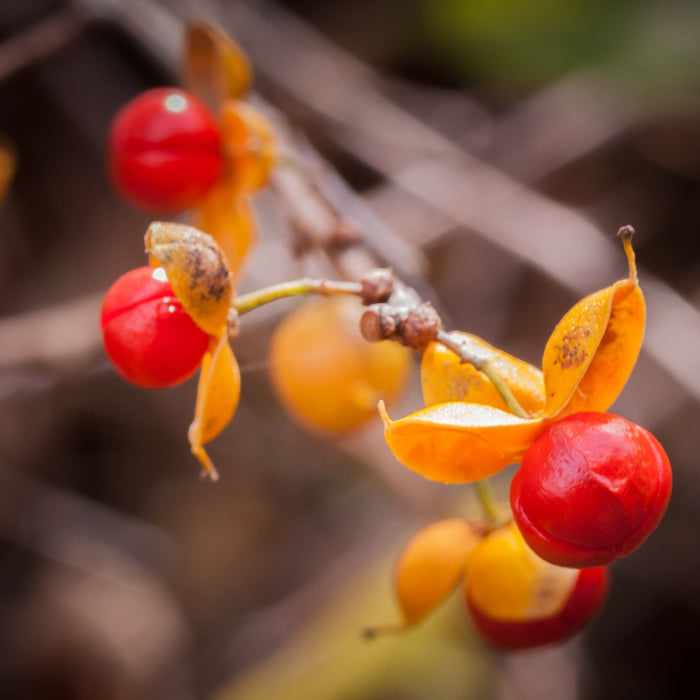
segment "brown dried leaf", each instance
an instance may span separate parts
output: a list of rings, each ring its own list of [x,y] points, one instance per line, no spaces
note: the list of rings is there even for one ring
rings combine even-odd
[[[191,226],[166,222],[153,222],[149,227],[145,237],[146,250],[165,268],[168,279],[176,295],[189,315],[206,332],[218,338],[224,331],[233,296],[233,278],[221,249],[212,237]]]

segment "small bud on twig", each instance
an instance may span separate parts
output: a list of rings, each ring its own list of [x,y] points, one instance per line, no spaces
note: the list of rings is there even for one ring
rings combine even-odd
[[[360,330],[364,338],[370,342],[376,342],[393,338],[397,332],[397,320],[394,313],[387,304],[373,304],[366,309],[361,318],[360,323]]]
[[[360,320],[360,329],[364,338],[370,342],[375,342],[388,339],[395,339],[405,345],[414,349],[423,349],[438,336],[441,326],[441,321],[438,314],[428,301],[414,306],[395,306],[390,302],[388,303],[373,304],[366,309]]]
[[[437,312],[429,302],[424,302],[411,310],[405,320],[401,325],[399,335],[402,343],[407,346],[416,349],[422,349],[435,339],[441,327],[441,320]]]
[[[377,268],[365,274],[360,280],[362,287],[361,297],[363,304],[367,306],[388,301],[395,290],[397,280],[392,270],[384,268]]]

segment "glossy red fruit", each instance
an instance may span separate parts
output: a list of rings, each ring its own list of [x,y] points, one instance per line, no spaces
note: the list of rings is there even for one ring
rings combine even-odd
[[[521,650],[563,641],[577,632],[595,616],[606,598],[609,578],[606,568],[600,567],[578,570],[555,566],[543,560],[530,550],[515,526],[512,524],[489,535],[471,554],[465,582],[465,598],[467,609],[479,634],[490,646],[503,651]]]
[[[606,564],[637,549],[660,522],[670,498],[672,479],[669,461],[659,442],[644,428],[616,415],[592,412],[571,415],[549,425],[526,452],[519,470],[511,483],[510,500],[515,520],[526,541],[540,556],[550,562],[564,566],[584,567]]]
[[[162,268],[141,267],[126,273],[114,283],[105,296],[101,312],[101,324],[105,350],[118,372],[129,381],[146,388],[163,388],[172,386],[188,378],[196,371],[209,344],[209,335],[200,329],[185,311],[173,291]]]
[[[170,212],[190,208],[198,204],[220,179],[224,163],[219,125],[206,106],[196,98],[183,90],[172,88],[156,88],[143,93],[122,108],[111,125],[109,136],[109,169],[116,187],[125,198],[137,206],[153,211]]]

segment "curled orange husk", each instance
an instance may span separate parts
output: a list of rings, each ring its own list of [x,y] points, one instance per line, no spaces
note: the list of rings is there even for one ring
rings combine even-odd
[[[211,104],[217,106],[226,99],[239,97],[249,90],[252,83],[252,73],[249,61],[242,49],[220,28],[210,23],[198,21],[189,23],[186,28],[183,73],[183,83],[187,89]]]
[[[520,458],[542,429],[542,418],[523,419],[491,406],[470,403],[450,402],[426,408],[396,421],[390,420],[382,401],[379,410],[385,426],[385,438],[394,455],[406,466],[427,478],[446,483],[466,483],[489,477]]]
[[[225,100],[221,107],[221,117],[222,139],[224,152],[227,157],[227,179],[236,195],[246,195],[258,190],[266,184],[278,156],[277,141],[271,125],[267,119],[258,109],[247,103],[240,100]]]
[[[148,228],[145,239],[146,249],[164,268],[174,292],[186,311],[200,328],[211,335],[219,337],[226,331],[228,313],[233,299],[233,278],[221,249],[212,237],[193,227],[169,222],[153,222]]]
[[[548,418],[559,418],[580,411],[607,411],[624,387],[636,362],[642,343],[645,321],[645,301],[637,280],[634,257],[629,241],[624,242],[630,266],[630,278],[618,282],[585,298],[572,307],[560,321],[547,342],[543,357],[543,369],[546,399],[545,414]]]
[[[188,436],[193,454],[198,458],[208,476],[214,480],[219,477],[213,464],[203,447],[206,443],[213,439],[228,425],[236,410],[240,395],[240,372],[238,364],[226,337],[214,338],[203,359],[200,372],[194,420],[190,426]]]
[[[396,594],[402,612],[403,622],[402,627],[409,627],[418,623],[448,597],[461,581],[471,553],[481,540],[481,534],[465,520],[461,518],[454,518],[430,524],[415,534],[406,545],[397,562],[395,573]]]
[[[423,395],[426,406],[456,401],[489,405],[507,411],[505,402],[489,379],[469,363],[462,363],[456,353],[439,343],[433,342],[424,351],[421,364],[421,380]],[[452,338],[460,343],[469,354],[487,361],[504,381],[518,402],[528,414],[536,414],[544,408],[544,389],[542,372],[535,367],[495,348],[476,336],[457,331],[449,334]]]
[[[222,250],[232,273],[237,277],[257,239],[257,229],[254,212],[249,198],[236,196],[230,182],[224,180],[212,190],[194,213],[193,224],[213,237]]]

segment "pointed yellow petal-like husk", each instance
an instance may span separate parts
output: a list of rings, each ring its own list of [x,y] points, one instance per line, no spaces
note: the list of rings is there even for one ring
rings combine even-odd
[[[487,377],[468,363],[461,363],[459,357],[444,345],[434,342],[429,345],[423,353],[421,367],[421,379],[424,401],[427,406],[456,401],[489,405],[507,411],[506,405],[498,391]],[[539,413],[544,407],[544,388],[542,372],[537,368],[495,348],[476,336],[461,332],[450,332],[450,336],[461,344],[469,354],[486,360],[503,380],[521,407],[531,415]]]
[[[222,336],[217,339],[213,339],[203,359],[200,372],[194,420],[190,426],[188,436],[193,454],[199,459],[208,475],[213,479],[217,479],[217,473],[203,446],[218,435],[228,424],[233,416],[237,407],[240,395],[240,372],[238,364],[226,336]]]
[[[210,192],[194,214],[193,223],[196,227],[212,236],[223,251],[232,274],[237,277],[257,239],[257,229],[254,213],[249,198],[236,196],[230,183],[226,179]]]
[[[233,279],[222,251],[212,237],[191,226],[166,222],[153,222],[148,228],[145,239],[146,249],[164,268],[174,292],[186,311],[201,329],[218,338],[224,331],[233,296]]]
[[[616,283],[581,300],[563,317],[548,340],[543,357],[543,364],[546,398],[545,414],[549,417],[560,417],[582,411],[606,411],[621,392],[636,362],[641,346],[645,322],[645,304],[642,292],[635,280],[625,280]]]
[[[186,28],[183,73],[183,83],[186,88],[208,103],[213,107],[217,107],[224,99],[237,98],[247,92],[252,82],[252,73],[249,61],[242,49],[220,27],[204,22],[200,21],[189,23]]]
[[[396,594],[402,613],[404,626],[408,627],[416,624],[437,607],[459,584],[464,574],[469,555],[483,538],[465,519],[455,518],[434,523],[422,529],[414,535],[403,550],[397,562],[395,573]]]
[[[453,402],[432,406],[395,421],[390,420],[381,401],[379,410],[385,425],[385,440],[399,461],[426,478],[446,483],[466,483],[489,477],[520,458],[542,429],[542,419],[521,419],[505,411],[484,405]]]

